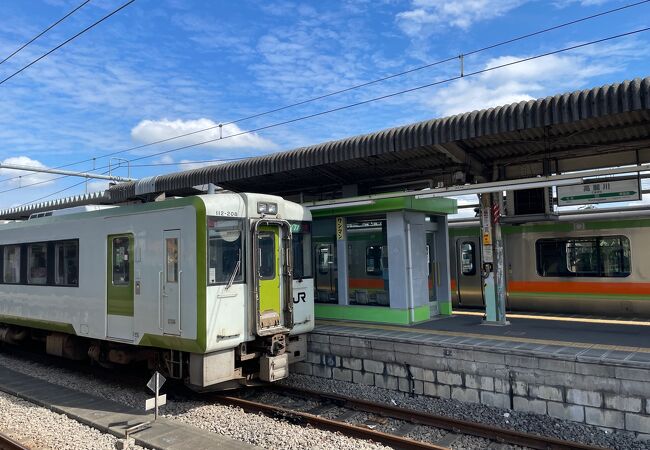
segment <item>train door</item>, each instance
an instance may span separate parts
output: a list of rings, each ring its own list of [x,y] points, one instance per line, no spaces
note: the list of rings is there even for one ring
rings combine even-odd
[[[315,280],[316,290],[316,301],[322,303],[337,303],[338,299],[337,288],[338,288],[336,254],[335,244],[329,243],[318,243],[314,245],[315,251],[314,253],[316,260]]]
[[[177,335],[181,335],[181,281],[182,271],[180,265],[180,230],[167,230],[163,232],[164,257],[161,294],[162,296],[162,325],[164,334]]]
[[[129,341],[133,340],[134,292],[134,270],[132,258],[134,245],[134,239],[132,234],[108,235],[107,243],[107,337],[115,339]]]
[[[293,322],[292,313],[291,247],[289,223],[265,221],[264,225],[258,224],[254,236],[254,247],[256,266],[257,329],[259,335],[275,334],[285,328],[290,328]]]
[[[480,262],[480,250],[478,238],[474,237],[459,237],[456,242],[456,253],[457,257],[456,264],[456,283],[457,295],[459,306],[471,306],[478,307],[484,305],[482,287],[481,271],[479,266]]]

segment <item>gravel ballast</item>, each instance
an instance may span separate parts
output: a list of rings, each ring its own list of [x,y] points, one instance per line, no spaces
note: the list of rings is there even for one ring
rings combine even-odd
[[[161,409],[161,415],[172,420],[177,420],[196,427],[264,448],[273,449],[305,450],[309,449],[340,450],[383,450],[389,448],[379,444],[352,438],[335,433],[289,423],[285,421],[260,415],[246,413],[242,409],[219,405],[206,401],[174,399],[170,398],[166,406]],[[9,353],[0,353],[0,364],[14,370],[52,383],[122,403],[132,407],[142,408],[146,399],[152,395],[143,388],[137,388],[118,381],[111,381],[85,373],[77,372],[54,365],[37,362]],[[67,432],[60,432],[61,437],[67,436]],[[116,374],[111,373],[109,378],[114,378]]]
[[[598,428],[543,416],[430,397],[414,396],[373,387],[301,375],[293,375],[282,383],[302,388],[324,391],[388,404],[526,432],[536,432],[541,434],[607,448],[638,450],[650,450],[650,442],[638,440],[626,433],[607,433]],[[161,410],[162,415],[168,419],[177,420],[196,427],[268,449],[386,449],[383,445],[347,437],[339,434],[293,424],[274,418],[246,413],[242,409],[214,404],[208,400],[176,398],[172,396],[168,405]],[[46,381],[119,402],[139,409],[150,395],[144,387],[140,388],[121,380],[118,373],[109,372],[109,376],[97,376],[64,368],[54,364],[37,362],[12,353],[0,353],[0,363],[11,369]],[[437,439],[439,433],[430,428],[418,427],[410,433],[408,437],[432,442]],[[467,449],[482,448],[485,442],[472,437],[464,437],[453,444],[454,449]],[[70,433],[62,432],[61,437],[68,437]]]
[[[62,415],[0,391],[0,431],[17,441],[31,448],[43,450],[86,450],[90,448],[97,450],[115,450],[118,439],[112,435],[101,432]],[[131,447],[138,450],[142,447]]]

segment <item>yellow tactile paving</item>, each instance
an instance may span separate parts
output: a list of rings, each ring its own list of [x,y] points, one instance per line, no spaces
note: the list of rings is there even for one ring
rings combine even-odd
[[[580,318],[578,317],[550,316],[513,313],[508,313],[506,317],[513,318],[529,319],[566,322],[577,322],[584,323],[605,324],[628,325],[646,326],[650,327],[650,321],[621,320],[615,319]],[[455,311],[454,315],[460,315],[483,316],[484,312],[462,311]]]

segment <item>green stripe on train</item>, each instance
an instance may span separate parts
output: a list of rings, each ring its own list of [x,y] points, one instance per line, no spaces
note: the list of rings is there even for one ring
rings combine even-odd
[[[502,230],[503,234],[531,233],[558,232],[566,232],[579,231],[574,229],[574,222],[564,222],[560,223],[531,224],[515,226],[511,225],[503,225]],[[631,219],[629,220],[591,221],[587,220],[576,222],[584,224],[584,230],[601,230],[650,227],[650,219]],[[449,229],[449,237],[470,236],[480,236],[480,227],[474,225],[470,225],[465,227],[454,227]]]
[[[51,321],[47,320],[33,319],[7,315],[0,315],[0,322],[6,324],[22,326],[30,328],[66,333],[71,334],[76,334],[73,325],[67,323]]]
[[[411,319],[411,310],[377,306],[340,305],[315,303],[315,315],[316,319],[328,319],[347,320],[363,322],[383,323],[405,325],[429,320],[430,316],[430,307],[428,304],[417,307],[413,309],[413,319]]]

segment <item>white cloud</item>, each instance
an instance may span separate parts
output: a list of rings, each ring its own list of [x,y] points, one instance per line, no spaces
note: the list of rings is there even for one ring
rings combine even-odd
[[[497,1],[483,0],[458,0],[454,1],[440,0],[412,0],[410,9],[396,15],[397,23],[404,33],[412,37],[425,37],[434,33],[442,31],[450,27],[460,28],[466,30],[475,22],[493,19],[500,16],[521,5],[527,0],[501,0]]]
[[[144,120],[138,123],[131,131],[131,136],[135,141],[146,143],[167,139],[184,134],[196,132],[210,127],[210,130],[190,135],[167,142],[169,146],[179,147],[205,141],[224,138],[201,146],[203,148],[236,149],[272,150],[277,148],[276,144],[269,140],[261,137],[255,133],[245,133],[235,124],[224,125],[220,131],[216,122],[206,118],[192,120],[171,120],[167,119],[157,120]]]
[[[564,8],[572,5],[577,3],[581,6],[585,7],[592,6],[596,6],[604,4],[612,0],[555,0],[553,3],[554,6],[560,8]]]
[[[577,55],[552,55],[542,58],[493,70],[471,77],[461,79],[437,91],[428,101],[437,113],[444,116],[522,101],[527,101],[545,95],[579,87],[587,83],[591,77],[615,72],[621,68],[611,59],[607,64],[591,61],[585,55]],[[491,59],[485,64],[484,68],[494,68],[522,58],[513,56],[505,56]]]
[[[20,187],[31,188],[38,188],[50,184],[54,178],[59,177],[56,175],[38,172],[33,172],[11,169],[0,169],[0,176],[4,181],[0,186],[0,190],[4,190],[8,188]],[[4,159],[1,164],[25,166],[43,169],[47,167],[44,164],[37,160],[32,159],[26,156],[18,156]],[[28,186],[35,184],[35,186]]]

